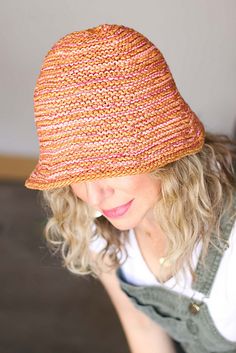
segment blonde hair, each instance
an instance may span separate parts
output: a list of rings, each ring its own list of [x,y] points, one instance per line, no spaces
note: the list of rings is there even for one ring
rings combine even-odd
[[[155,212],[160,226],[167,236],[168,248],[166,259],[171,265],[171,269],[173,276],[186,263],[194,278],[194,273],[191,260],[193,251],[196,244],[202,241],[201,261],[203,262],[207,254],[209,244],[214,243],[211,236],[213,231],[220,240],[221,235],[220,222],[224,215],[231,212],[232,200],[232,194],[236,189],[236,177],[233,163],[236,159],[236,142],[225,135],[212,134],[207,132],[204,145],[200,152],[182,158],[150,173],[161,180],[160,198],[156,201]],[[71,272],[81,275],[90,274],[95,277],[105,269],[103,262],[104,256],[108,253],[112,268],[118,268],[120,264],[119,255],[124,251],[127,256],[123,239],[127,239],[128,230],[122,231],[118,230],[104,217],[95,218],[88,205],[78,198],[73,192],[70,186],[40,192],[43,196],[43,204],[48,214],[48,219],[44,232],[46,238],[53,251],[58,252],[62,255],[63,263]],[[100,251],[96,260],[92,256],[90,250],[90,242],[100,235],[106,240],[106,246]],[[236,214],[231,214],[230,217],[236,217]]]

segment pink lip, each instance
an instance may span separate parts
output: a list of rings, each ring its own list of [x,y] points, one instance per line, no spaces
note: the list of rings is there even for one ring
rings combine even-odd
[[[103,214],[108,217],[111,218],[115,218],[123,216],[128,210],[130,207],[133,200],[132,200],[127,203],[116,208],[115,208],[108,210],[102,210]]]

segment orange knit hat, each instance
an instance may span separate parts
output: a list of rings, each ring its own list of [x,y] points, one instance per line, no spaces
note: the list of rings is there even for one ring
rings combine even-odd
[[[168,66],[160,50],[142,34],[131,28],[114,24],[102,24],[96,27],[70,33],[66,35],[53,45],[45,57],[34,91],[34,101],[35,119],[40,146],[40,157],[37,165],[25,183],[26,187],[33,189],[50,189],[64,186],[76,182],[107,177],[129,175],[148,172],[201,150],[204,143],[205,130],[201,122],[179,93]]]

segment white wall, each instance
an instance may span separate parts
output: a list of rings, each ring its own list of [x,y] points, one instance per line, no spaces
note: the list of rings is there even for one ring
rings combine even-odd
[[[38,156],[38,142],[33,117],[33,89],[45,54],[58,39],[70,32],[96,26],[102,23],[110,23],[123,24],[134,28],[149,38],[163,53],[173,74],[177,85],[183,97],[198,115],[205,125],[206,129],[216,132],[227,133],[232,137],[235,132],[236,114],[236,0],[88,0],[8,0],[1,3],[0,20],[0,122],[0,154],[9,153],[32,156]]]

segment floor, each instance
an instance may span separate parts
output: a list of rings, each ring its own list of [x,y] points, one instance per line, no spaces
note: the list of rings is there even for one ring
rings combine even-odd
[[[43,239],[42,232],[44,221],[44,217],[39,203],[38,192],[26,189],[22,183],[0,182],[0,247],[1,251],[0,262],[0,353],[104,353],[108,352],[117,353],[129,353],[128,346],[119,321],[112,305],[105,291],[99,282],[90,277],[78,277],[62,267],[59,259],[51,255]]]

